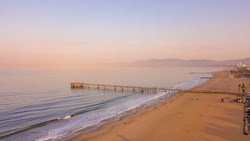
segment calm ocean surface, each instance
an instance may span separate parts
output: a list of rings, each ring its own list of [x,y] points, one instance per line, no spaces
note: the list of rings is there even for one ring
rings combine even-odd
[[[70,82],[84,82],[93,83],[116,84],[125,85],[146,86],[172,88],[175,87],[187,89],[206,81],[206,79],[200,79],[204,76],[212,76],[207,73],[219,68],[185,67],[171,67],[169,68],[123,68],[101,69],[74,70],[55,71],[21,70],[17,71],[9,70],[0,70],[0,132],[1,140],[16,140],[20,141],[47,140],[52,140],[59,139],[90,126],[101,123],[103,120],[115,117],[149,102],[156,101],[160,98],[170,96],[170,94],[163,93],[155,94],[145,94],[129,92],[116,92],[108,91],[86,90],[70,90]],[[64,119],[60,118],[73,114],[72,118]]]

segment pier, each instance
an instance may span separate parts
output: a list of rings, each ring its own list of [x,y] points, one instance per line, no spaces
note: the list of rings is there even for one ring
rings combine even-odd
[[[182,92],[189,93],[196,93],[211,94],[227,94],[232,95],[241,96],[243,95],[239,93],[235,93],[226,91],[205,91],[207,90],[202,91],[190,90],[185,90]]]
[[[132,92],[149,93],[167,92],[174,93],[179,93],[182,91],[179,89],[175,89],[163,88],[149,87],[131,86],[116,85],[102,84],[83,83],[71,83],[71,89],[91,89],[102,90],[115,91],[128,92]]]
[[[106,84],[102,84],[84,83],[77,82],[75,83],[71,83],[71,89],[92,89],[108,91],[114,91],[129,92],[133,92],[150,93],[166,92],[177,93],[183,92],[188,93],[196,93],[213,94],[227,94],[236,95],[240,95],[242,94],[229,92],[223,91],[224,92],[216,91],[204,91],[188,90],[175,89],[167,88],[148,87],[134,86],[115,85]]]

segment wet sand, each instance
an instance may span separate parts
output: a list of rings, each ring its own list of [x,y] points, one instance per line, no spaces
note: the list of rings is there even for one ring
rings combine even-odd
[[[195,140],[214,141],[250,141],[250,135],[243,135],[243,104],[230,102],[231,100],[237,97],[236,95],[222,94],[187,93],[184,93],[174,97],[167,101],[138,112],[135,114],[128,116],[117,122],[106,124],[99,129],[86,135],[80,135],[70,140],[75,141],[164,141],[168,140],[173,141],[191,141]],[[226,72],[219,71],[214,73],[214,78],[199,86],[193,89],[198,91],[207,90],[225,92],[238,92],[238,84],[243,83],[248,84],[250,83],[250,79],[244,78],[226,78]],[[224,98],[224,102],[220,102],[222,98]],[[250,90],[249,86],[246,87]]]

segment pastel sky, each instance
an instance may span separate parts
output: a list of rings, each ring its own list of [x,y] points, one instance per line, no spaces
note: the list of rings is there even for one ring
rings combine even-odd
[[[250,57],[250,0],[140,0],[0,0],[0,68],[31,67],[81,67],[101,63],[124,62],[142,60],[153,58],[210,59],[219,60]]]

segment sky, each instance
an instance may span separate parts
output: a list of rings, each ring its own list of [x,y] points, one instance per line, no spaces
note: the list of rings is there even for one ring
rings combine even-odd
[[[207,59],[220,60],[242,58],[250,57],[250,0],[134,0],[0,0],[0,68],[47,68],[54,67],[69,68],[90,66],[94,64],[135,61],[156,58],[162,59],[169,58],[192,59]]]

